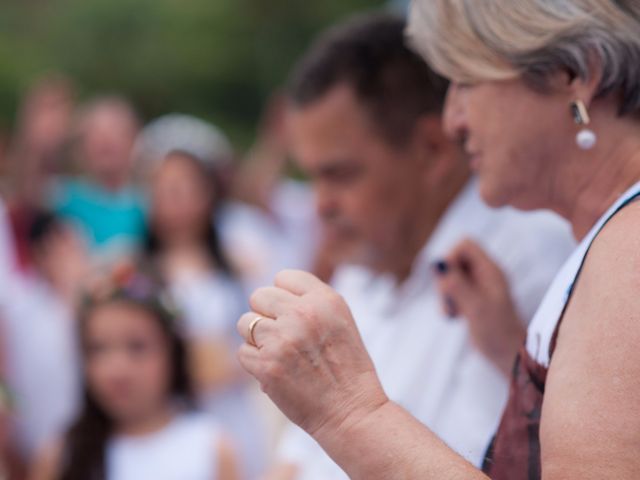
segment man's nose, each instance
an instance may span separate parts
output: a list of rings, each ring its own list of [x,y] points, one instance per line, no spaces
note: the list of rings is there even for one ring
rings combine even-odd
[[[336,198],[329,188],[323,187],[317,187],[315,192],[316,196],[316,210],[319,217],[324,220],[330,220],[336,216],[338,210]]]

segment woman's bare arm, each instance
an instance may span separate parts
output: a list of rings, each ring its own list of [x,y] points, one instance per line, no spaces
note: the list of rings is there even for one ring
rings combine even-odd
[[[640,479],[640,359],[640,205],[634,204],[619,213],[605,228],[593,244],[563,321],[548,377],[542,415],[541,436],[543,479],[579,478],[586,480],[608,478],[623,480]]]

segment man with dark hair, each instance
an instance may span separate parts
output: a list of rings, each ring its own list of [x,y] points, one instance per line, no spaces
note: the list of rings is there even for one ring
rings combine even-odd
[[[469,236],[484,247],[506,272],[505,281],[511,280],[516,304],[507,304],[523,318],[529,318],[551,278],[573,246],[568,228],[551,213],[520,214],[510,210],[492,211],[481,202],[461,149],[443,134],[441,113],[448,85],[404,44],[404,20],[383,13],[356,17],[324,34],[295,70],[289,87],[290,106],[288,114],[293,155],[314,183],[318,213],[322,219],[328,247],[340,265],[331,283],[349,304],[387,394],[433,430],[449,445],[476,465],[480,463],[507,396],[506,372],[524,333],[524,325],[489,323],[474,326],[474,318],[460,319],[455,303],[444,301],[444,313],[437,288],[438,277],[465,267],[441,261],[454,246]],[[283,465],[272,472],[274,479],[329,480],[347,478],[311,438],[293,425],[286,433],[279,452]],[[467,241],[477,255],[488,257],[476,243]]]
[[[293,73],[288,90],[289,97],[294,106],[301,109],[318,101],[340,84],[348,85],[371,117],[379,132],[390,144],[402,147],[410,137],[417,120],[427,113],[438,113],[442,110],[448,85],[446,80],[433,72],[416,54],[404,45],[404,23],[402,19],[383,14],[358,17],[345,24],[328,31],[301,61]]]
[[[426,64],[404,45],[404,20],[384,14],[374,14],[355,18],[330,30],[318,40],[294,71],[288,91],[291,106],[289,116],[294,153],[300,165],[312,178],[318,191],[318,212],[325,222],[327,241],[340,260],[356,260],[381,271],[389,270],[388,261],[401,268],[400,276],[407,276],[417,253],[422,247],[440,213],[470,176],[463,158],[441,132],[440,117],[448,83],[432,72]],[[417,181],[416,172],[424,167],[443,170],[439,184],[427,189]],[[343,193],[351,194],[346,204],[335,197]],[[325,186],[331,187],[331,195],[322,195]],[[403,252],[397,248],[400,237],[403,243]]]

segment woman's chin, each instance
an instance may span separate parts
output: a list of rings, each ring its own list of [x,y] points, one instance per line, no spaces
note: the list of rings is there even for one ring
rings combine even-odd
[[[493,185],[483,180],[480,176],[479,191],[480,195],[485,204],[492,208],[498,208],[512,205],[510,201],[509,196],[504,194],[504,191],[498,189],[496,185]]]

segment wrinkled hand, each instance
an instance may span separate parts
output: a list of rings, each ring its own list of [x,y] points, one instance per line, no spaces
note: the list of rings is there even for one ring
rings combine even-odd
[[[349,310],[342,298],[328,286],[309,273],[297,271],[284,271],[277,275],[274,287],[261,288],[254,293],[250,300],[252,311],[242,316],[238,323],[238,330],[247,342],[240,347],[239,358],[243,367],[259,381],[263,389],[289,419],[317,438],[324,433],[336,435],[345,423],[355,422],[389,401],[383,391]],[[255,325],[253,338],[258,346],[250,345],[249,325],[258,316],[264,317]]]
[[[460,315],[468,321],[472,339],[479,350],[506,374],[510,372],[516,354],[525,336],[525,330],[514,305],[507,280],[501,269],[484,251],[476,242],[467,239],[458,244],[444,261],[436,263],[435,270],[438,275],[438,287],[442,295],[445,310],[452,316]]]

